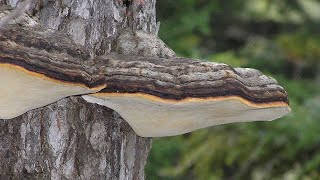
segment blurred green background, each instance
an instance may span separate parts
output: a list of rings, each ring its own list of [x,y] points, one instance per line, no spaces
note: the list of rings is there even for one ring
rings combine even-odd
[[[192,179],[206,180],[225,179],[253,179],[257,180],[272,179],[304,179],[308,180],[320,179],[320,0],[314,0],[193,0],[157,0],[157,11],[158,19],[161,23],[159,35],[178,55],[226,63],[234,67],[248,67],[255,68],[277,79],[279,83],[286,89],[289,95],[292,113],[280,119],[270,122],[259,122],[222,125],[200,130],[187,134],[179,136],[154,139],[152,148],[146,168],[146,180],[166,179],[171,180],[181,179],[185,180]]]

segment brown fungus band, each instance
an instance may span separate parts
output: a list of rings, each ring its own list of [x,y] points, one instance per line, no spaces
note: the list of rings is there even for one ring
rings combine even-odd
[[[213,63],[190,59],[171,56],[164,58],[149,56],[130,55],[110,54],[101,56],[91,59],[89,50],[74,43],[68,36],[39,28],[30,28],[11,25],[3,29],[0,35],[0,119],[11,119],[33,109],[44,106],[66,97],[76,95],[82,95],[89,102],[106,106],[115,110],[129,123],[138,135],[146,137],[155,137],[176,135],[186,133],[197,129],[219,124],[265,120],[272,120],[284,116],[290,111],[287,94],[275,79],[264,75],[258,70],[247,68],[233,68],[223,63]],[[137,36],[144,33],[130,33]],[[157,55],[162,52],[153,52]]]

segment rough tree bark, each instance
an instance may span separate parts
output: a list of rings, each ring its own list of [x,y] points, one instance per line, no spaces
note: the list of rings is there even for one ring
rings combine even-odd
[[[48,106],[31,111],[11,120],[0,120],[0,179],[144,179],[144,168],[150,146],[151,139],[138,137],[124,120],[115,112],[105,107],[88,103],[79,97],[71,97],[59,101]],[[156,33],[157,29],[155,17],[155,0],[146,1],[142,0],[127,1],[119,0],[61,0],[57,1],[37,0],[34,4],[31,12],[41,23],[45,27],[66,33],[76,42],[92,50],[91,55],[93,57],[110,52],[113,47],[112,43],[121,29],[128,27],[132,29],[139,29],[150,32]],[[18,0],[1,0],[0,4],[13,7],[17,5]]]

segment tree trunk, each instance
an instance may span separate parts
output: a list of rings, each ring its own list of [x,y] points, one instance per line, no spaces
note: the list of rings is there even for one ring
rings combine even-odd
[[[80,97],[69,97],[61,100],[48,106],[28,112],[17,118],[10,120],[0,120],[0,179],[144,179],[144,168],[150,147],[151,139],[138,137],[124,120],[115,112],[108,108],[86,102]],[[156,33],[157,29],[155,17],[155,0],[146,1],[142,0],[127,1],[117,0],[68,0],[48,1],[38,0],[32,5],[33,9],[30,13],[37,17],[44,27],[67,33],[76,42],[92,50],[92,57],[110,52],[113,47],[113,41],[121,29],[128,27],[132,29],[141,29],[149,32]],[[7,0],[0,3],[9,5],[13,7],[18,3],[14,0]]]

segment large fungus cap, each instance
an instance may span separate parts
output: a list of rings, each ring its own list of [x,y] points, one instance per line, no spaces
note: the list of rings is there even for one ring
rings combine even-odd
[[[107,87],[98,93],[83,96],[88,102],[95,103],[109,107],[118,112],[131,126],[138,135],[145,137],[157,137],[177,135],[187,133],[202,128],[214,125],[239,122],[274,120],[287,114],[290,110],[288,102],[287,94],[282,87],[277,84],[276,80],[266,76],[257,70],[246,68],[232,68],[226,64],[195,61],[185,58],[174,58],[168,59],[148,57],[130,57],[112,54],[114,55],[103,56],[96,60],[99,63],[103,64],[102,68],[105,75],[105,80]]]
[[[272,78],[266,76],[257,70],[245,68],[232,68],[226,64],[195,61],[190,59],[174,57],[173,53],[167,58],[134,56],[128,55],[111,54],[91,59],[89,50],[76,44],[65,35],[49,30],[45,30],[40,27],[23,27],[16,25],[9,25],[0,32],[0,119],[7,119],[13,118],[25,112],[51,103],[67,96],[94,93],[90,95],[83,96],[87,101],[106,106],[115,110],[129,123],[138,135],[148,137],[168,136],[182,134],[198,129],[218,124],[275,119],[285,115],[290,111],[287,94],[281,86]],[[164,53],[156,50],[155,55]]]

